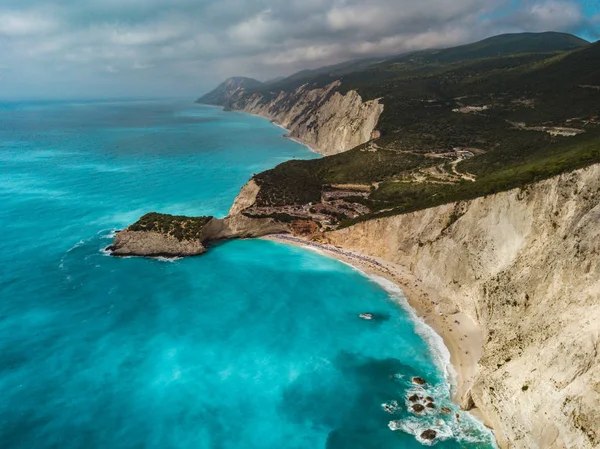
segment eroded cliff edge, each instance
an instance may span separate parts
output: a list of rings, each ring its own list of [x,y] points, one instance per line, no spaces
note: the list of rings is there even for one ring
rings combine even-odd
[[[362,144],[378,136],[378,132],[375,129],[384,106],[377,100],[364,101],[356,91],[352,90],[344,94],[337,91],[341,81],[335,81],[322,88],[309,88],[306,84],[290,92],[281,91],[277,93],[251,93],[246,95],[244,88],[237,86],[226,86],[230,91],[224,103],[217,103],[229,109],[255,114],[267,118],[289,130],[288,136],[308,145],[316,151],[324,155],[330,155],[343,152]],[[215,104],[211,96],[205,102],[202,98],[198,101]]]
[[[600,165],[593,166],[565,174],[526,187],[468,201],[449,204],[408,214],[372,220],[325,234],[331,243],[385,259],[408,268],[428,287],[439,292],[439,300],[468,315],[480,325],[485,335],[483,354],[473,386],[463,399],[463,404],[480,408],[494,429],[501,447],[528,448],[595,448],[600,446],[600,254]]]

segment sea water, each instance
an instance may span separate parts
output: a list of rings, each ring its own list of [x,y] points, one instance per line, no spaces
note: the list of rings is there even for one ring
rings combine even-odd
[[[254,174],[289,159],[318,157],[303,146],[281,137],[283,131],[262,118],[179,102],[110,102],[3,103],[0,108],[0,445],[3,449],[140,448],[222,449],[287,448],[369,449],[423,447],[418,436],[427,428],[437,429],[436,446],[443,448],[492,448],[491,434],[461,411],[457,422],[446,375],[447,353],[429,329],[418,323],[404,306],[402,292],[376,279],[370,279],[345,264],[307,250],[268,241],[252,240],[218,244],[202,257],[175,260],[109,257],[104,250],[115,233],[149,211],[177,214],[224,216],[241,186]],[[434,397],[436,408],[419,417],[408,411],[410,393]],[[424,377],[428,383],[422,390],[411,383],[412,376]],[[359,313],[375,313],[376,320],[361,320]],[[442,406],[453,408],[448,416],[439,412]]]

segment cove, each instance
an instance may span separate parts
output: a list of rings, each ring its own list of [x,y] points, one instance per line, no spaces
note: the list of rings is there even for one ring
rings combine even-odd
[[[282,131],[262,118],[179,102],[82,102],[8,103],[0,106],[0,224],[2,228],[0,302],[0,440],[3,448],[275,448],[421,448],[417,435],[429,427],[438,430],[437,448],[493,448],[490,435],[467,416],[457,423],[442,363],[428,343],[426,332],[401,305],[401,293],[323,255],[275,242],[257,240],[222,242],[203,257],[175,260],[109,258],[103,251],[114,232],[148,211],[194,215],[225,215],[239,189],[251,175],[289,159],[317,157],[306,148],[281,137]],[[416,389],[411,377],[424,377],[428,383],[421,393],[432,396],[437,407],[452,407],[452,414],[429,413],[421,417],[407,411],[408,398]],[[371,312],[379,319],[368,322],[357,317],[362,312]],[[402,428],[393,432],[387,425],[392,420],[402,422]],[[383,404],[393,405],[393,414],[381,408]]]

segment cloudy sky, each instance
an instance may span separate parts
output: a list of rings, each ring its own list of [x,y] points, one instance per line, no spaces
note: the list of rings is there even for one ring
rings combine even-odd
[[[455,45],[506,32],[555,30],[570,32],[594,41],[600,37],[600,0],[0,0],[0,98],[7,98],[196,96],[211,88],[225,77],[240,74],[264,79],[368,55],[401,53],[408,50]]]

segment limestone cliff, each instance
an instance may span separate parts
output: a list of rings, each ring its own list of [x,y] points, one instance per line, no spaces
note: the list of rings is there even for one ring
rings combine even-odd
[[[120,232],[116,235],[112,245],[107,248],[115,256],[177,257],[203,254],[206,250],[201,241],[196,239],[184,240],[180,240],[170,235],[161,232],[153,231],[134,231],[127,229]]]
[[[228,102],[223,105],[231,109],[259,115],[268,118],[289,130],[288,136],[308,145],[316,151],[324,155],[329,155],[343,152],[369,141],[379,134],[375,130],[380,116],[383,111],[383,106],[378,100],[364,101],[356,91],[350,91],[343,95],[336,91],[341,82],[335,81],[322,88],[310,88],[306,85],[289,92],[282,91],[277,94],[266,94],[261,92],[247,93],[236,90],[238,94],[228,95]],[[207,102],[204,96],[200,101]]]
[[[243,186],[230,209],[228,216],[232,216],[241,213],[245,209],[255,204],[257,196],[260,190],[260,188],[256,183],[254,179],[252,179]]]
[[[600,283],[600,165],[594,165],[523,188],[398,216],[368,221],[327,234],[331,243],[383,258],[406,267],[427,286],[436,290],[445,306],[463,311],[479,323],[486,336],[478,374],[463,402],[479,407],[495,430],[501,448],[600,448]]]

